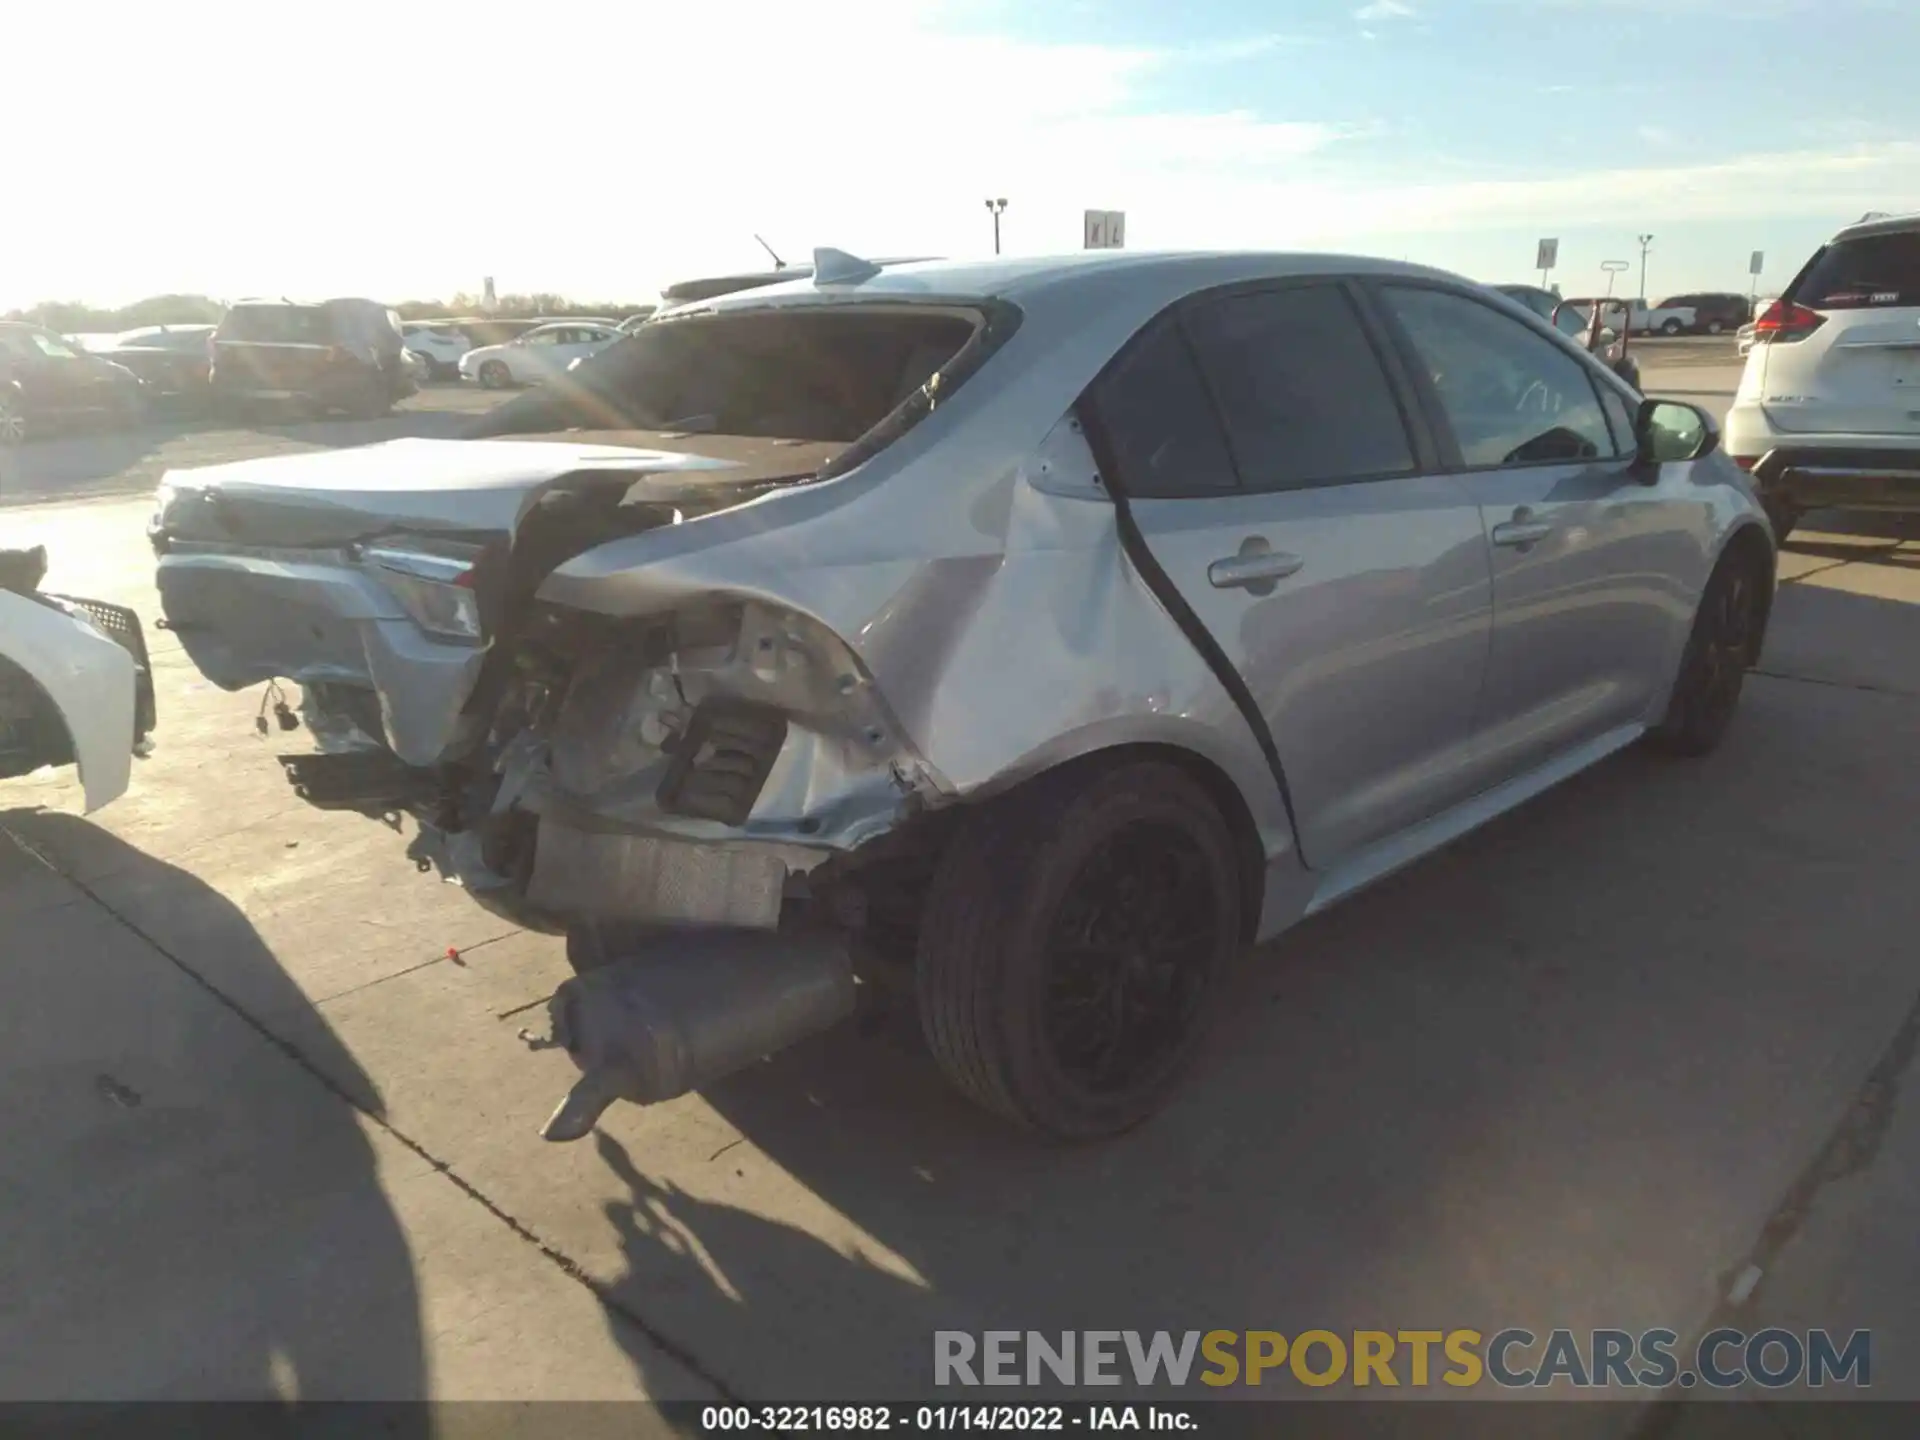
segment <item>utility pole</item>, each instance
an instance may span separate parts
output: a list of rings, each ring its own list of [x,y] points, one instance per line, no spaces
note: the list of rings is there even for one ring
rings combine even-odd
[[[1009,202],[1004,198],[988,198],[984,203],[992,216],[994,239],[994,252],[997,257],[1001,252],[1001,217]]]
[[[1647,258],[1648,252],[1655,237],[1651,234],[1643,234],[1636,237],[1640,248],[1640,285],[1638,298],[1644,303],[1651,305],[1651,300],[1646,287]]]

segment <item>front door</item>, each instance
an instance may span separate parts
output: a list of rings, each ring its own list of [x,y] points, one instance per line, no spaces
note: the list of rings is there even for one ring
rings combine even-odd
[[[1434,473],[1349,291],[1337,280],[1203,296],[1155,320],[1094,389],[1087,408],[1154,558],[1243,679],[1276,744],[1287,779],[1305,862],[1322,870],[1465,797],[1471,784],[1466,767],[1487,652],[1490,612],[1488,563],[1478,507],[1456,479]]]
[[[1579,357],[1476,298],[1456,291],[1413,285],[1384,285],[1377,294],[1415,360],[1436,427],[1465,487],[1481,507],[1493,561],[1494,635],[1480,729],[1492,780],[1522,773],[1582,744],[1658,717],[1671,667],[1692,619],[1692,586],[1712,526],[1708,502],[1691,496],[1680,466],[1650,471],[1636,464],[1631,412],[1623,395]]]

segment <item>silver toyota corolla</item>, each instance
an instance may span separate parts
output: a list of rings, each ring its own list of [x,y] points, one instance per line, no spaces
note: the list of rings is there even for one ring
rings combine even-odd
[[[613,1100],[666,1100],[847,1017],[863,984],[908,987],[934,1057],[965,1093],[1002,1114],[1064,1138],[1114,1133],[1154,1111],[1195,1053],[1235,955],[1639,739],[1694,756],[1719,742],[1762,641],[1774,588],[1774,542],[1746,481],[1693,406],[1648,400],[1519,305],[1448,273],[1339,256],[1121,254],[886,267],[823,250],[808,278],[664,314],[558,384],[497,409],[472,440],[415,440],[169,473],[152,526],[165,612],[196,666],[221,687],[294,680],[315,752],[282,757],[292,784],[316,805],[419,820],[412,856],[519,922],[564,934],[577,971],[550,1003],[554,1034],[583,1072],[544,1133],[577,1139]]]

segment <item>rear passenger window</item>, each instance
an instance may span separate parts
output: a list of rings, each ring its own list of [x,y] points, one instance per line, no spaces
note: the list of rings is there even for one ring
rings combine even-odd
[[[1386,374],[1345,291],[1337,285],[1315,285],[1223,297],[1193,306],[1183,317],[1201,367],[1217,401],[1235,463],[1247,489],[1290,489],[1407,474],[1415,468],[1411,446]]]
[[[1088,393],[1089,408],[1111,446],[1119,482],[1128,495],[1143,498],[1184,498],[1232,493],[1239,488],[1225,440],[1190,349],[1175,320],[1163,315],[1138,336]]]
[[[1610,458],[1620,453],[1601,409],[1595,386],[1584,364],[1547,339],[1487,305],[1463,296],[1431,289],[1391,286],[1381,292],[1429,374],[1466,466],[1476,468]]]

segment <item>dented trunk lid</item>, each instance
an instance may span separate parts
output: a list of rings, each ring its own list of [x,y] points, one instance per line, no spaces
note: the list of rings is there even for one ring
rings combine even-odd
[[[630,503],[656,503],[696,514],[742,502],[769,488],[807,478],[845,446],[792,440],[647,431],[603,431],[481,439],[401,439],[353,448],[246,460],[167,473],[151,529],[158,549],[170,539],[303,547],[336,545],[396,532],[490,537],[512,535],[540,494],[564,478],[571,488],[616,490]]]
[[[438,764],[485,732],[486,717],[468,706],[486,676],[503,674],[523,612],[542,578],[564,560],[607,541],[724,509],[812,476],[844,445],[663,432],[600,432],[482,440],[415,440],[169,472],[150,529],[159,561],[157,586],[167,622],[202,675],[230,691],[277,678],[297,682],[326,715],[308,714],[316,735],[339,730],[343,749],[381,742],[410,767]],[[475,555],[466,583],[478,596],[484,631],[467,639],[429,630],[405,602],[406,587],[385,566],[396,549]],[[339,697],[371,690],[371,708]]]

